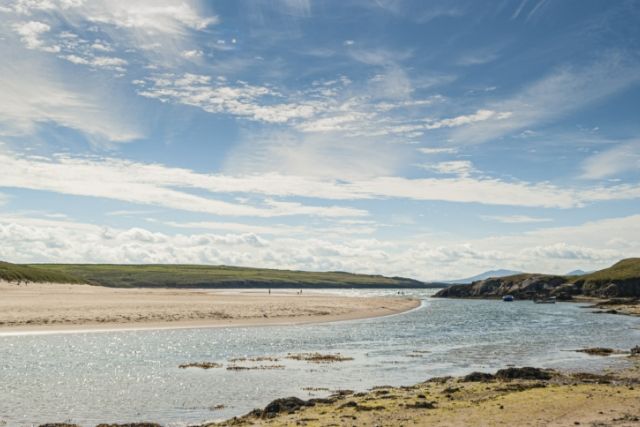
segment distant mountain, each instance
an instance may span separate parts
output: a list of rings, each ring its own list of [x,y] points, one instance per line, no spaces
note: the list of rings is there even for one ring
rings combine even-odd
[[[466,284],[471,283],[475,281],[482,280],[493,277],[502,277],[514,275],[522,273],[520,271],[516,271],[504,269],[499,269],[497,270],[490,270],[474,276],[462,279],[455,280],[445,281],[445,283],[454,284]]]
[[[585,275],[591,273],[586,271],[579,269],[576,270],[571,271],[567,273],[566,272],[566,276],[580,276]]]

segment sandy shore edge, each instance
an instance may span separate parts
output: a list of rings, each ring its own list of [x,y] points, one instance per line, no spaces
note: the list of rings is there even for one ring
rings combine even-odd
[[[315,294],[310,290],[304,290],[300,296],[295,290],[273,290],[270,295],[266,290],[163,289],[138,288],[124,289],[72,284],[36,284],[20,285],[0,281],[0,335],[9,335],[129,330],[295,325],[354,320],[398,314],[418,308],[421,300],[401,297],[357,297],[326,294]]]
[[[244,416],[223,421],[203,424],[198,427],[243,426],[372,426],[426,425],[454,427],[507,425],[527,427],[552,426],[630,427],[640,425],[640,358],[632,357],[632,367],[593,374],[544,370],[533,368],[511,368],[500,370],[493,374],[474,374],[463,377],[448,377],[434,378],[411,386],[395,387],[387,386],[375,387],[369,391],[356,393],[346,390],[335,393],[327,398],[304,400],[293,398],[279,399]]]

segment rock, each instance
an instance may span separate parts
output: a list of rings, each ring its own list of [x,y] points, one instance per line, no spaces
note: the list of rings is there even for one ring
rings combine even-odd
[[[452,379],[454,377],[450,376],[444,376],[442,377],[435,377],[428,379],[430,380],[425,381],[425,383],[432,383],[443,384]]]
[[[184,369],[194,367],[205,369],[220,368],[224,365],[214,362],[190,362],[192,363],[188,363],[179,365],[179,368]]]
[[[486,382],[491,381],[495,379],[495,377],[493,374],[480,372],[473,372],[461,378],[463,382]]]
[[[311,406],[315,403],[305,401],[299,398],[295,397],[289,397],[287,398],[283,398],[277,399],[268,404],[261,412],[259,416],[262,418],[273,418],[278,414],[284,412],[289,413],[294,412],[304,407]]]
[[[631,348],[630,353],[631,356],[640,356],[640,345]]]
[[[538,368],[530,367],[525,367],[519,368],[512,367],[504,369],[498,370],[495,375],[495,378],[503,380],[521,379],[532,380],[547,380],[551,379],[553,375],[553,371],[543,370]]]
[[[595,347],[593,348],[588,348],[576,350],[578,352],[586,353],[587,354],[591,355],[604,356],[608,356],[616,352],[614,350],[610,348]]]
[[[476,281],[469,285],[454,285],[440,291],[433,296],[438,297],[489,298],[497,298],[507,295],[512,295],[517,299],[533,299],[540,295],[562,295],[564,299],[570,299],[571,295],[580,293],[579,289],[576,289],[574,285],[567,282],[565,277],[539,274],[519,274],[515,275],[498,278],[490,278],[483,280]]]
[[[423,401],[419,401],[412,404],[408,404],[404,407],[411,409],[432,409],[436,408],[435,403],[436,402]]]
[[[358,406],[357,402],[353,401],[349,401],[339,406],[338,409],[350,408],[354,408]]]

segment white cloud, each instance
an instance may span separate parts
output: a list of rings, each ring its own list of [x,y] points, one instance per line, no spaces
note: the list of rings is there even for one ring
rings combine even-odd
[[[24,43],[30,48],[53,53],[63,51],[63,57],[73,55],[84,59],[95,67],[99,67],[91,57],[96,52],[112,52],[114,45],[132,54],[138,54],[154,63],[171,66],[183,61],[180,52],[196,50],[194,36],[196,32],[205,30],[218,22],[218,18],[203,11],[201,7],[204,3],[194,0],[182,0],[178,2],[170,0],[138,0],[133,3],[123,0],[47,0],[43,1],[21,0],[10,1],[4,12],[16,12],[12,15],[7,15],[9,20],[23,19],[25,15],[34,18],[29,22],[15,22],[14,26],[21,33]],[[40,39],[44,36],[55,38],[57,28],[71,29],[58,33],[60,41],[68,34],[101,34],[102,38],[91,41],[77,40],[74,47],[72,43],[49,44]],[[104,42],[104,39],[111,40],[112,44]],[[111,65],[117,72],[123,72]],[[98,58],[98,62],[106,60]]]
[[[299,215],[334,217],[366,216],[367,212],[359,209],[336,206],[309,206],[296,203],[269,201],[262,207],[226,202],[214,198],[194,195],[186,191],[179,191],[173,187],[204,187],[196,181],[207,180],[208,175],[199,175],[186,170],[166,168],[158,165],[138,165],[134,163],[109,159],[100,162],[84,159],[62,157],[55,161],[14,157],[0,153],[0,164],[12,173],[0,175],[0,186],[42,190],[66,194],[114,199],[133,203],[160,206],[173,209],[222,215],[269,217]],[[167,172],[173,172],[173,176],[163,175]]]
[[[424,169],[431,170],[441,174],[450,174],[462,176],[467,176],[476,170],[475,169],[471,161],[461,160],[457,160],[451,161],[440,162],[433,164],[429,164],[421,165]]]
[[[549,218],[533,217],[525,215],[482,215],[481,218],[488,221],[494,221],[507,224],[513,224],[534,223],[549,222],[553,220]]]
[[[109,69],[124,72],[127,61],[121,58],[113,57],[99,56],[81,57],[74,54],[60,56],[64,59],[72,63],[80,65],[87,65],[91,67]]]
[[[90,22],[109,24],[119,27],[138,30],[150,33],[181,33],[188,29],[195,30],[201,30],[218,22],[218,18],[214,16],[203,16],[196,7],[196,2],[190,1],[184,1],[178,2],[166,0],[139,0],[133,3],[123,0],[106,0],[102,1],[92,1],[83,5],[82,12]]]
[[[90,22],[113,25],[117,27],[141,30],[153,33],[181,33],[188,29],[201,30],[218,22],[218,18],[214,16],[203,16],[199,10],[195,1],[185,0],[178,2],[167,0],[137,0],[134,4],[124,0],[93,0],[89,1],[77,0],[9,0],[8,9],[12,9],[19,14],[30,15],[42,11],[50,12],[55,11],[73,18],[82,17]]]
[[[142,133],[138,124],[126,116],[127,112],[118,102],[117,94],[110,90],[108,104],[104,104],[105,94],[100,87],[89,87],[75,81],[69,82],[60,81],[55,73],[49,71],[55,66],[43,59],[27,58],[11,50],[4,50],[4,59],[0,64],[0,85],[2,92],[0,99],[0,134],[10,135],[34,134],[40,124],[51,123],[83,132],[91,138],[115,142],[131,141],[140,137]]]
[[[302,214],[328,217],[363,216],[368,212],[355,208],[336,206],[307,206],[289,202],[269,201],[263,207],[237,204],[197,195],[179,189],[196,189],[214,193],[244,193],[275,197],[310,197],[335,200],[354,200],[389,198],[533,207],[571,208],[599,201],[633,199],[640,198],[640,186],[621,184],[583,189],[560,188],[548,183],[507,182],[498,179],[463,176],[448,178],[408,178],[389,176],[363,176],[344,181],[337,181],[333,178],[289,175],[274,173],[243,175],[202,174],[185,169],[113,159],[91,159],[60,156],[54,161],[0,154],[0,164],[12,173],[0,175],[0,186],[35,189],[77,195],[115,199],[134,203],[160,206],[175,209],[224,215],[270,217]]]
[[[203,55],[203,51],[198,49],[195,49],[191,50],[183,51],[182,56],[188,59],[192,59],[201,58]]]
[[[634,141],[632,142],[620,144],[601,153],[592,156],[586,159],[582,164],[582,178],[589,179],[598,179],[612,177],[627,172],[640,172],[640,141]]]
[[[41,40],[40,36],[50,31],[51,27],[45,23],[36,21],[30,21],[28,22],[22,22],[13,24],[14,31],[20,35],[22,41],[28,49],[34,49],[54,53],[60,51],[60,47],[53,45],[47,45]]]
[[[110,52],[114,51],[114,48],[110,46],[110,44],[106,42],[99,40],[95,40],[91,46],[90,46],[92,50],[103,52]]]
[[[418,236],[410,239],[385,240],[353,237],[344,240],[344,234],[317,238],[308,236],[288,237],[275,233],[266,238],[261,231],[243,231],[243,224],[221,223],[223,233],[173,234],[148,230],[140,227],[120,229],[70,221],[0,215],[0,259],[21,262],[175,263],[220,264],[311,270],[335,270],[407,276],[427,280],[457,278],[500,267],[534,272],[565,273],[579,265],[589,269],[603,268],[640,249],[640,216],[604,219],[575,226],[542,229],[517,235],[501,235],[475,240],[440,240],[433,237]],[[207,228],[208,223],[186,223],[184,227]],[[602,236],[608,236],[609,241],[603,241]]]
[[[418,151],[424,154],[430,155],[439,154],[455,154],[459,151],[458,150],[457,148],[449,147],[439,147],[435,148],[425,147],[420,147],[422,148],[418,148]]]
[[[471,115],[463,115],[447,119],[438,120],[431,123],[426,126],[426,129],[452,128],[490,120],[502,120],[507,119],[513,114],[508,111],[502,112],[498,112],[490,110],[479,110]]]
[[[148,85],[140,89],[138,93],[143,96],[158,99],[164,102],[173,102],[198,107],[210,113],[225,113],[245,117],[252,120],[274,123],[284,123],[294,119],[309,117],[314,114],[314,107],[312,103],[307,104],[287,103],[278,102],[280,94],[267,87],[250,85],[243,82],[229,83],[203,75],[187,74],[180,75],[164,74],[147,79]]]

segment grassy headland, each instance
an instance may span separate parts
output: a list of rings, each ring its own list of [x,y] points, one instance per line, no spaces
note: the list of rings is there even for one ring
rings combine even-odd
[[[389,288],[425,288],[438,286],[407,278],[376,275],[355,274],[343,272],[313,272],[222,266],[192,265],[127,265],[105,264],[38,264],[22,265],[3,263],[0,266],[0,280],[15,281],[70,283],[84,283],[103,286],[124,288],[139,287],[200,288]]]
[[[555,296],[561,299],[570,299],[576,296],[583,296],[601,298],[640,298],[640,258],[630,258],[622,260],[610,267],[582,276],[568,276],[524,273],[510,276],[481,280],[465,285],[454,285],[440,291],[436,296],[443,297],[490,298],[497,298],[509,294],[519,299],[530,299],[545,296]]]
[[[21,265],[4,262],[0,261],[0,280],[12,282],[34,282],[39,283],[43,282],[56,283],[86,283],[83,279],[66,272],[37,266]]]

